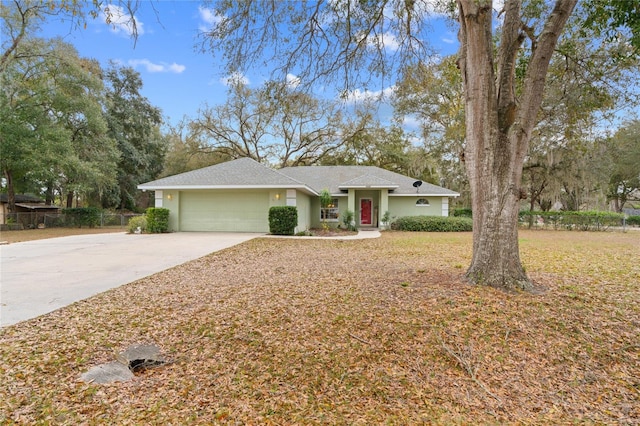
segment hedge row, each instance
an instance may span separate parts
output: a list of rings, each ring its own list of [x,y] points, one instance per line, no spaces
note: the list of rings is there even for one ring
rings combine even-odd
[[[85,207],[81,208],[66,208],[62,210],[65,215],[65,225],[69,227],[73,227],[77,226],[81,229],[83,225],[92,228],[99,225],[101,220],[101,209],[94,207]]]
[[[465,232],[472,231],[472,220],[465,217],[451,217],[429,216],[408,216],[396,219],[391,225],[391,229],[403,231],[432,232]]]
[[[627,225],[632,226],[640,226],[640,216],[628,216],[626,220]]]
[[[456,208],[451,211],[451,215],[455,217],[463,217],[472,218],[472,209],[470,208]]]
[[[536,211],[520,211],[520,221],[530,227],[539,226],[546,227],[550,226],[556,229],[581,230],[586,231],[590,230],[597,231],[605,230],[612,226],[621,226],[624,215],[620,213],[616,213],[600,211],[556,211],[552,212]]]

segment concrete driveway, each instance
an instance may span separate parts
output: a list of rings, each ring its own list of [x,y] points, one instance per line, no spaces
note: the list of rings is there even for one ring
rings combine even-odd
[[[105,291],[222,249],[230,247],[262,235],[253,233],[190,233],[149,234],[135,235],[123,233],[115,233],[83,235],[24,242],[0,246],[0,326],[3,327],[48,313],[77,301],[85,299]]]

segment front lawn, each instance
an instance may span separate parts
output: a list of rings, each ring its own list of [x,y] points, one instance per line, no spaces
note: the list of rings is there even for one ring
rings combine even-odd
[[[640,422],[640,243],[639,233],[604,233],[520,231],[521,249],[526,271],[546,292],[539,294],[512,294],[467,285],[460,280],[470,260],[471,233],[415,233],[385,232],[380,239],[348,240],[256,239],[138,281],[36,319],[0,330],[0,423],[5,424],[409,424],[558,424],[562,423],[635,424]],[[140,372],[131,382],[102,385],[78,382],[78,376],[95,365],[112,361],[115,355],[135,343],[156,343],[172,363]]]

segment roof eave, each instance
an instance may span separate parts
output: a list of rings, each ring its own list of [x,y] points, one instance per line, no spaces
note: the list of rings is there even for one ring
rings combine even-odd
[[[341,190],[356,189],[388,189],[393,190],[399,188],[399,185],[341,185],[337,187]]]
[[[292,189],[301,190],[313,195],[318,195],[317,192],[305,185],[226,185],[158,185],[156,184],[152,185],[143,184],[138,185],[138,189],[145,191],[168,190],[196,190],[219,189]]]
[[[458,197],[461,195],[457,193],[446,194],[424,193],[407,193],[399,194],[389,193],[390,198],[391,197],[413,197],[417,196],[430,197]]]

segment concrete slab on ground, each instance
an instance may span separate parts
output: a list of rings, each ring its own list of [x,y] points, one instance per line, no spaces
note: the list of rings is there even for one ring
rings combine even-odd
[[[244,242],[264,234],[248,233],[184,232],[161,234],[128,234],[116,233],[81,235],[24,242],[0,246],[0,326],[4,327],[51,312],[75,302],[203,256]]]

